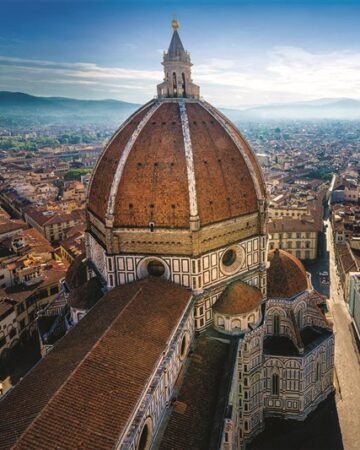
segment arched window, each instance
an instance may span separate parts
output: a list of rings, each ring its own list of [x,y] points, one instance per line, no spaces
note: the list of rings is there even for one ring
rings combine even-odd
[[[277,374],[273,374],[272,377],[272,382],[271,389],[272,395],[279,395],[279,375]]]
[[[319,381],[320,380],[321,372],[321,366],[319,362],[317,362],[316,369],[316,377],[315,381]]]
[[[177,94],[177,83],[176,74],[177,73],[173,72],[173,89],[174,95],[176,98]]]
[[[297,313],[297,324],[300,329],[302,328],[302,310],[300,309]]]
[[[185,75],[186,74],[182,73],[182,84],[183,96],[186,97],[186,90]]]
[[[252,314],[248,317],[248,324],[249,328],[250,326],[255,324],[255,316],[256,315]]]
[[[188,347],[188,341],[189,343],[188,335],[185,333],[182,339],[180,350],[180,353],[179,358],[181,361],[185,358]]]
[[[137,449],[138,450],[147,450],[149,447],[150,441],[150,437],[149,428],[147,424],[145,424],[142,431]]]
[[[280,332],[280,319],[278,314],[276,312],[273,316],[273,333],[274,335],[278,335]]]

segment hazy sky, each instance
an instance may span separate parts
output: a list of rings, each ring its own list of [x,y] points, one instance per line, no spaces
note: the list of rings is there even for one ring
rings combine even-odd
[[[157,83],[162,80],[162,52],[169,44],[172,32],[170,24],[174,11],[181,24],[180,33],[185,48],[190,51],[193,64],[193,79],[201,88],[201,95],[218,106],[241,107],[246,105],[305,100],[328,97],[345,97],[360,98],[360,0],[353,1],[291,0],[284,1],[260,0],[167,1],[77,0],[8,1],[0,0],[0,90],[22,91],[38,95],[49,95],[99,99],[113,98],[142,103],[155,95]]]

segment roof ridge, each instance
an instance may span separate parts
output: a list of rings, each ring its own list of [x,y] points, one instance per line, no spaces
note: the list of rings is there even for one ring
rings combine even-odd
[[[119,318],[128,307],[135,299],[138,295],[143,289],[141,285],[139,288],[129,301],[120,312],[108,326],[99,339],[96,340],[96,341],[86,353],[81,360],[76,366],[70,373],[63,382],[54,393],[31,423],[26,427],[17,441],[13,445],[11,448],[15,449],[17,444],[30,429],[34,426],[44,413],[51,405],[57,397],[61,392],[67,383],[78,371],[82,367],[84,363],[87,359],[92,350],[96,348],[107,334],[113,325]]]

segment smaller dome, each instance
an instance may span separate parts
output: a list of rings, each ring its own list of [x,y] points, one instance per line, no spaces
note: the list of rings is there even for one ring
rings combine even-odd
[[[267,296],[270,297],[290,298],[302,292],[307,289],[308,285],[306,272],[304,267],[300,260],[293,255],[282,250],[277,249],[270,252],[268,257],[270,264],[267,275]]]
[[[246,313],[251,311],[261,304],[263,296],[261,292],[258,288],[251,286],[244,282],[240,281],[236,281],[227,286],[215,304],[213,308],[216,312],[226,315],[237,315]]]

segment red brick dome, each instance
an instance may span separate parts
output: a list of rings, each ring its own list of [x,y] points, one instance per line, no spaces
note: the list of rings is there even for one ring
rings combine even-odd
[[[248,144],[236,128],[218,111],[205,102],[193,99],[154,99],[132,115],[113,136],[100,158],[94,171],[89,192],[88,209],[100,220],[115,227],[148,227],[151,222],[155,227],[188,228],[192,219],[197,220],[201,226],[226,220],[258,211],[258,200],[266,197],[261,171],[255,156]]]
[[[290,298],[306,290],[308,286],[306,271],[300,260],[293,255],[285,251],[276,249],[276,250],[269,252],[268,258],[270,262],[270,266],[267,275],[267,296],[271,297]]]
[[[240,281],[236,281],[228,285],[215,304],[213,308],[216,312],[226,315],[234,315],[243,314],[251,311],[258,307],[261,304],[263,296],[261,292],[258,288],[251,286],[244,282]]]

